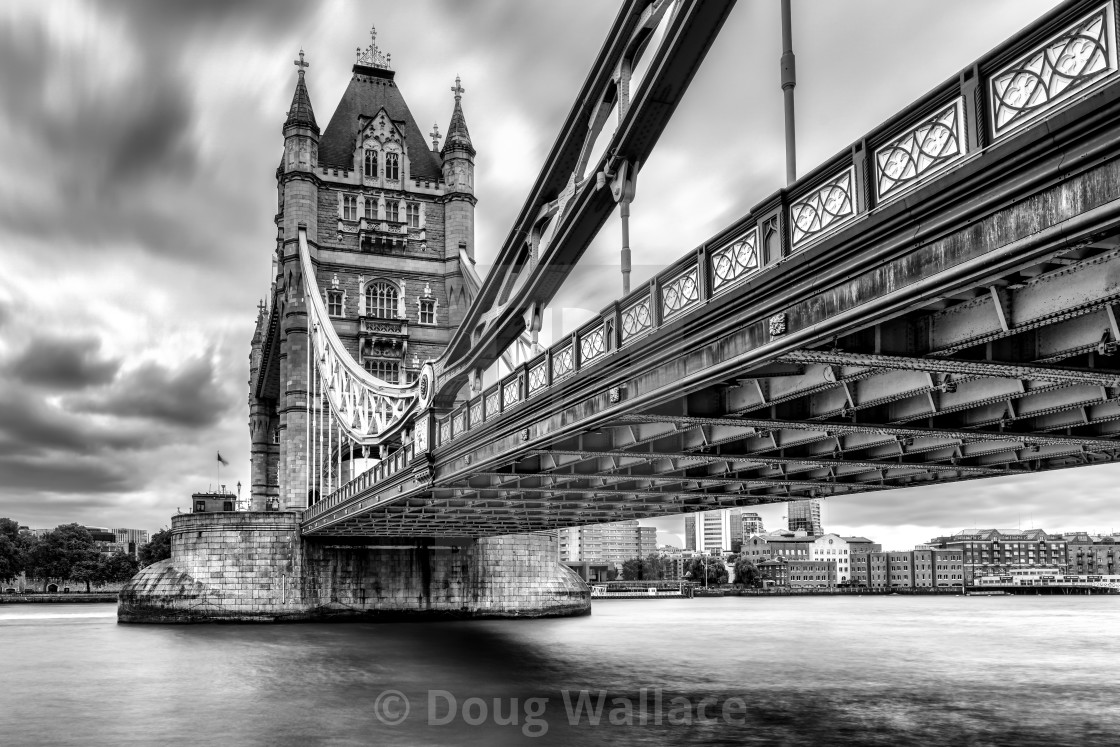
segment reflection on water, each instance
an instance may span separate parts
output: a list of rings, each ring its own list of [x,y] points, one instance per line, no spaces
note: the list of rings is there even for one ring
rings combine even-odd
[[[416,624],[317,624],[274,626],[120,626],[113,605],[13,605],[0,607],[0,640],[4,648],[0,708],[3,744],[145,745],[450,744],[602,744],[1115,745],[1120,731],[1120,645],[1115,634],[1120,617],[1120,597],[893,597],[601,600],[589,618]]]

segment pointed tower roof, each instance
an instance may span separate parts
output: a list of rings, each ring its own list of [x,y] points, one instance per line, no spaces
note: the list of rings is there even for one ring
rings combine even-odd
[[[301,48],[299,55],[299,59],[294,62],[298,69],[298,79],[286,122],[284,126],[302,126],[311,129],[315,134],[319,134],[320,130],[316,122],[309,95],[305,82],[305,69],[311,65],[304,60],[304,52]]]
[[[353,156],[359,132],[383,108],[404,134],[412,179],[437,182],[441,177],[441,165],[438,156],[428,149],[426,140],[395,83],[395,73],[390,66],[391,57],[376,45],[376,29],[371,29],[372,44],[364,51],[358,49],[351,80],[328,124],[319,143],[318,159],[321,166],[342,169],[354,169]]]
[[[456,76],[455,85],[451,89],[455,97],[454,109],[441,153],[446,154],[449,150],[458,148],[465,150],[473,156],[476,152],[472,144],[461,105],[461,96],[466,90],[462,88],[459,76]]]

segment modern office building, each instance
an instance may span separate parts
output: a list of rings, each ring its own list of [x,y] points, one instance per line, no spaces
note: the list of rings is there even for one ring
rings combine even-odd
[[[788,518],[788,530],[793,531],[804,531],[811,535],[820,535],[824,534],[821,522],[821,504],[820,499],[807,499],[809,500],[792,501],[787,504]]]
[[[744,539],[754,535],[763,534],[765,531],[762,518],[756,512],[744,512],[740,514],[739,521],[741,528],[741,537]]]
[[[134,558],[138,558],[138,552],[140,547],[150,541],[149,532],[146,530],[123,528],[115,528],[111,530],[116,539],[115,544],[119,550],[133,556]]]
[[[685,515],[685,549],[705,553],[733,552],[733,542],[741,542],[743,538],[741,520],[742,509],[722,509]]]
[[[636,520],[566,528],[559,530],[559,553],[561,562],[605,562],[619,566],[627,560],[657,553],[656,538],[656,528],[639,526]]]

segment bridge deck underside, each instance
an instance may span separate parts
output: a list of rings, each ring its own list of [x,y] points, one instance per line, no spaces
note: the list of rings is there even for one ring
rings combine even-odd
[[[559,429],[505,458],[488,459],[484,449],[473,450],[485,463],[450,471],[434,485],[333,522],[323,535],[494,535],[812,497],[829,497],[1106,463],[1120,457],[1120,358],[1116,353],[1120,260],[1117,236],[1111,234],[1000,277],[822,345],[794,350],[642,408],[577,429]],[[1083,302],[1071,309],[1060,300],[1074,292]],[[891,352],[891,347],[910,347],[910,352]]]
[[[660,323],[632,344],[620,340],[596,362],[439,443],[407,471],[310,513],[302,529],[319,536],[496,535],[814,497],[842,496],[1107,463],[1120,457],[1120,130],[1120,86],[1063,118],[1064,135],[1032,131],[959,167],[936,183],[862,217],[831,237],[761,269],[729,290],[706,294],[694,310]]]

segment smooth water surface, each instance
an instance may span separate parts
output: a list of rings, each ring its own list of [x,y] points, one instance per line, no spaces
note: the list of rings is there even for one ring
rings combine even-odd
[[[589,618],[408,624],[329,624],[185,626],[117,625],[114,605],[0,605],[0,744],[9,745],[382,745],[611,744],[1120,745],[1120,597],[847,597],[598,600]]]

